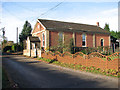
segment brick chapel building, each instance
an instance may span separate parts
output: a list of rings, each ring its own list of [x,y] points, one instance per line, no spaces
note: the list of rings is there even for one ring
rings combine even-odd
[[[51,20],[42,19],[38,19],[34,27],[34,28],[31,33],[33,35],[28,37],[28,40],[31,40],[29,39],[30,37],[32,41],[33,40],[29,45],[31,46],[27,46],[27,49],[34,49],[36,46],[37,45],[45,50],[47,49],[45,48],[51,48],[49,47],[54,46],[58,45],[59,38],[62,38],[63,43],[69,43],[70,39],[73,38],[74,44],[74,46],[79,47],[91,47],[106,46],[110,46],[110,33],[107,31],[99,27],[99,23],[97,21],[97,25],[80,24],[80,23],[67,22]],[[38,40],[36,41],[41,43],[37,44],[35,42],[36,40]],[[34,40],[32,39],[33,37],[34,39]]]

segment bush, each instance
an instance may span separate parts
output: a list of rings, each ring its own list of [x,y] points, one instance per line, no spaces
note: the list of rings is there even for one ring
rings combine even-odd
[[[3,52],[7,52],[8,50],[11,51],[11,46],[5,46],[7,47],[3,48]]]
[[[74,48],[73,37],[72,39],[71,37],[69,47],[70,49],[70,53],[73,54],[75,53]]]
[[[89,47],[87,48],[86,48],[80,51],[83,53],[88,55],[89,54],[93,52],[97,52],[97,50],[98,49]]]
[[[12,44],[12,48],[11,46],[13,52],[16,52],[17,50],[17,45],[15,43],[13,46]]]

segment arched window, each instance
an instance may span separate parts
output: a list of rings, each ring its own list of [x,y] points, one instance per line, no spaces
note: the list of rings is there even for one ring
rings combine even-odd
[[[38,28],[40,28],[40,25],[38,25]]]
[[[105,45],[104,44],[104,39],[101,39],[101,46]]]
[[[43,48],[45,45],[44,46],[45,43],[45,36],[43,32],[42,36],[43,40]]]

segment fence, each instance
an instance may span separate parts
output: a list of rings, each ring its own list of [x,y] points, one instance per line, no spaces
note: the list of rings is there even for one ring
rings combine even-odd
[[[62,54],[58,52],[52,53],[51,51],[49,52],[42,52],[41,55],[43,58],[50,59],[55,59],[59,61],[60,62],[70,64],[77,64],[81,65],[88,66],[88,67],[93,66],[97,68],[106,69],[113,69],[118,70],[118,63],[120,66],[120,63],[118,62],[120,59],[118,57],[120,53],[118,52],[117,52],[113,54],[108,56],[100,54],[101,53],[95,52],[94,52],[88,55],[83,54],[82,52],[78,52],[74,54],[72,54],[68,52],[66,52]]]

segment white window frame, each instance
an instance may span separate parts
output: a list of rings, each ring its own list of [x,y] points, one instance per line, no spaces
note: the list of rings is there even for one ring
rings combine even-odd
[[[86,34],[84,32],[82,35],[82,47],[86,47]],[[85,35],[85,46],[83,46],[83,35]]]

